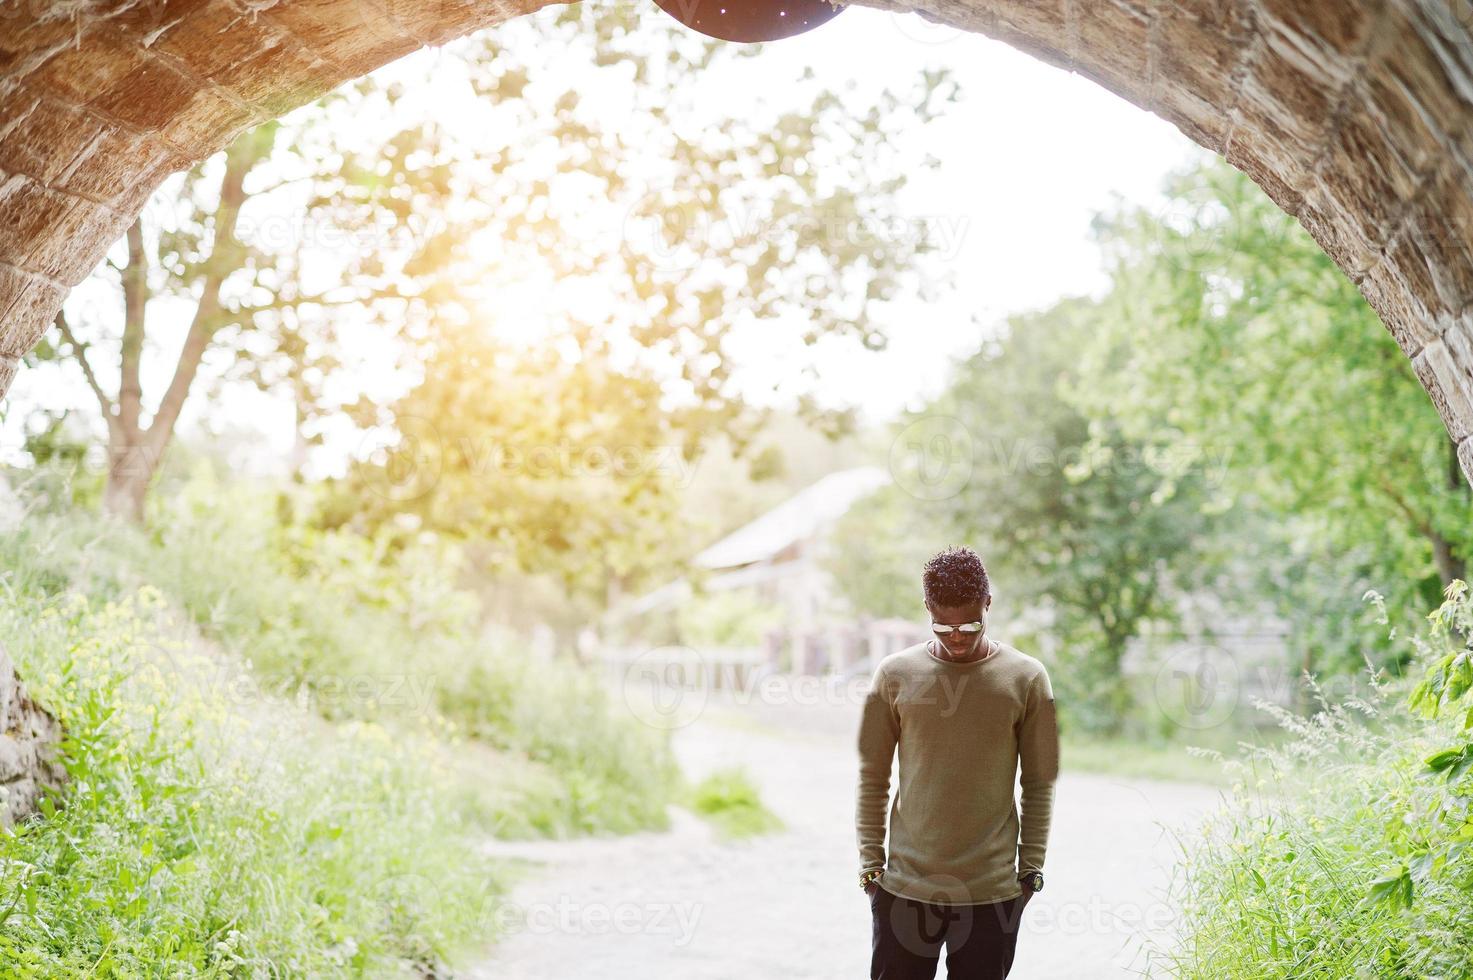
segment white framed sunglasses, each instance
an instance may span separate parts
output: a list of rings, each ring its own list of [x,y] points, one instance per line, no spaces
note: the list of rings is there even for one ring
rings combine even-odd
[[[975,635],[983,630],[983,623],[975,622],[953,625],[938,624],[933,621],[930,626],[936,634],[943,636],[949,635],[956,631],[964,635]]]

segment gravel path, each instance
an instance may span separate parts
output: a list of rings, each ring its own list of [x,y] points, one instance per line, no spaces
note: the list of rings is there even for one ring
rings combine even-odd
[[[694,780],[724,765],[744,765],[760,786],[765,803],[788,824],[784,831],[735,843],[716,842],[704,821],[674,807],[670,832],[556,842],[490,842],[488,853],[541,865],[514,887],[509,904],[526,922],[499,945],[491,959],[466,975],[477,980],[723,980],[785,978],[816,980],[861,980],[868,977],[871,926],[868,900],[857,886],[853,813],[856,772],[853,735],[858,713],[847,705],[741,708],[711,704],[695,722],[677,730],[674,743],[681,765]],[[1169,937],[1175,914],[1161,899],[1173,870],[1173,832],[1189,837],[1196,819],[1217,806],[1222,792],[1213,787],[1067,772],[1067,760],[1057,793],[1048,862],[1048,886],[1026,908],[1012,979],[1033,980],[1128,977],[1151,972],[1142,939]]]

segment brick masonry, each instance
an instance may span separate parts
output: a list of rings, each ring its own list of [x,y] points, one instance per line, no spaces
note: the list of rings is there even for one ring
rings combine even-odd
[[[1088,78],[1162,117],[1245,171],[1306,228],[1363,292],[1411,361],[1459,448],[1465,470],[1473,474],[1473,136],[1473,2],[1453,0],[862,0],[866,5],[918,14],[954,28],[985,34]],[[9,387],[17,362],[46,329],[66,292],[85,277],[163,179],[220,149],[244,128],[292,108],[423,45],[437,44],[542,7],[545,0],[13,0],[0,7],[0,396]]]

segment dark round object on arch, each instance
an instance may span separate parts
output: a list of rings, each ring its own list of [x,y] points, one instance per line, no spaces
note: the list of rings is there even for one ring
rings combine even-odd
[[[845,8],[834,5],[827,0],[656,0],[658,6],[687,27],[709,36],[723,40],[749,43],[782,39],[811,30],[830,20]]]

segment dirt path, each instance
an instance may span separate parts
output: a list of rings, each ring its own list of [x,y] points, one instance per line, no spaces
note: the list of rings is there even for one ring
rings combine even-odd
[[[726,765],[744,765],[759,784],[765,801],[788,825],[783,832],[733,844],[716,842],[704,822],[676,808],[671,832],[563,842],[490,843],[491,854],[541,862],[543,867],[517,884],[510,901],[528,924],[504,940],[492,959],[467,975],[478,980],[729,980],[783,977],[816,980],[858,980],[868,976],[871,925],[868,900],[857,886],[853,818],[855,763],[848,708],[734,709],[710,706],[697,722],[679,730],[674,743],[682,766],[693,779]],[[1138,976],[1148,971],[1143,935],[1168,936],[1175,915],[1162,900],[1175,853],[1167,826],[1179,826],[1189,835],[1194,818],[1215,808],[1221,792],[1213,787],[1064,772],[1059,785],[1048,862],[1048,886],[1026,909],[1012,978],[1039,980]]]

